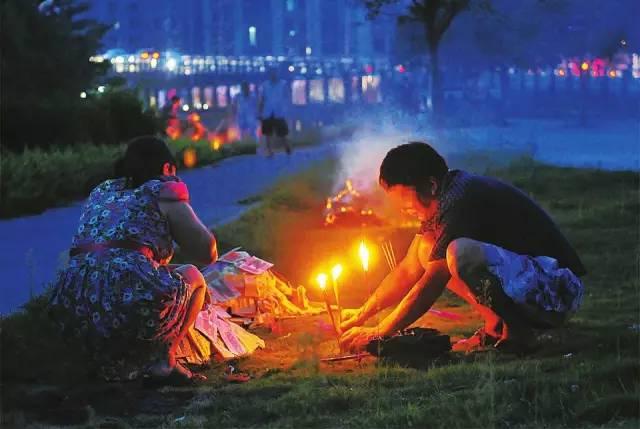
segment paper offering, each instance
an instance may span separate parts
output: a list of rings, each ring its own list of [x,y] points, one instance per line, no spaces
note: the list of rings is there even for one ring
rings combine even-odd
[[[250,257],[249,253],[243,251],[239,251],[236,249],[228,252],[223,255],[219,258],[219,261],[235,264],[239,263],[241,261]]]
[[[263,260],[254,256],[250,256],[249,258],[244,259],[234,265],[242,270],[256,275],[261,274],[270,269],[274,264]]]

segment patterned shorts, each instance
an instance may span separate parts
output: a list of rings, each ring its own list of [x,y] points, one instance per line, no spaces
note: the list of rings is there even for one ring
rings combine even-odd
[[[560,268],[557,260],[553,258],[544,256],[534,257],[515,253],[491,244],[483,243],[483,247],[487,270],[497,278],[505,294],[516,303],[539,311],[559,313],[570,315],[578,309],[582,301],[584,293],[584,287],[580,279],[567,268]]]

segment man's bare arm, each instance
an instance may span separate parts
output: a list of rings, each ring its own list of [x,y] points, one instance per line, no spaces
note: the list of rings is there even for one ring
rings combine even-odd
[[[378,325],[378,329],[381,335],[388,335],[405,328],[415,321],[427,312],[444,290],[451,276],[447,267],[446,260],[441,260],[429,263],[423,275],[391,314],[390,314]]]
[[[418,280],[424,271],[418,256],[418,251],[422,237],[417,235],[410,245],[406,255],[396,268],[387,275],[378,287],[361,308],[354,321],[353,326],[364,323],[368,319],[382,310],[388,307],[398,303]],[[344,326],[345,329],[351,326]]]

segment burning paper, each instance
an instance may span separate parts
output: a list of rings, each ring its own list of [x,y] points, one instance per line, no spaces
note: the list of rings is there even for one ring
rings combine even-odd
[[[335,225],[348,226],[381,225],[382,221],[376,216],[375,216],[367,198],[354,188],[352,180],[346,180],[344,188],[338,192],[335,196],[327,198],[324,214],[324,222],[325,226]]]

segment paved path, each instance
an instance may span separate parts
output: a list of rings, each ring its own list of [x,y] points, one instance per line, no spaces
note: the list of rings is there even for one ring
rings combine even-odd
[[[72,206],[48,210],[38,215],[0,221],[0,271],[2,275],[0,313],[5,314],[14,310],[28,299],[31,293],[39,293],[43,291],[45,284],[53,279],[57,268],[61,265],[80,216],[81,203],[77,203]],[[308,168],[313,164],[329,157],[335,152],[335,145],[327,144],[295,151],[290,157],[280,152],[270,159],[260,156],[250,155],[228,158],[215,165],[185,172],[179,175],[189,186],[193,207],[205,223],[211,226],[229,221],[240,215],[246,206],[238,205],[238,201],[262,192],[280,178]]]

